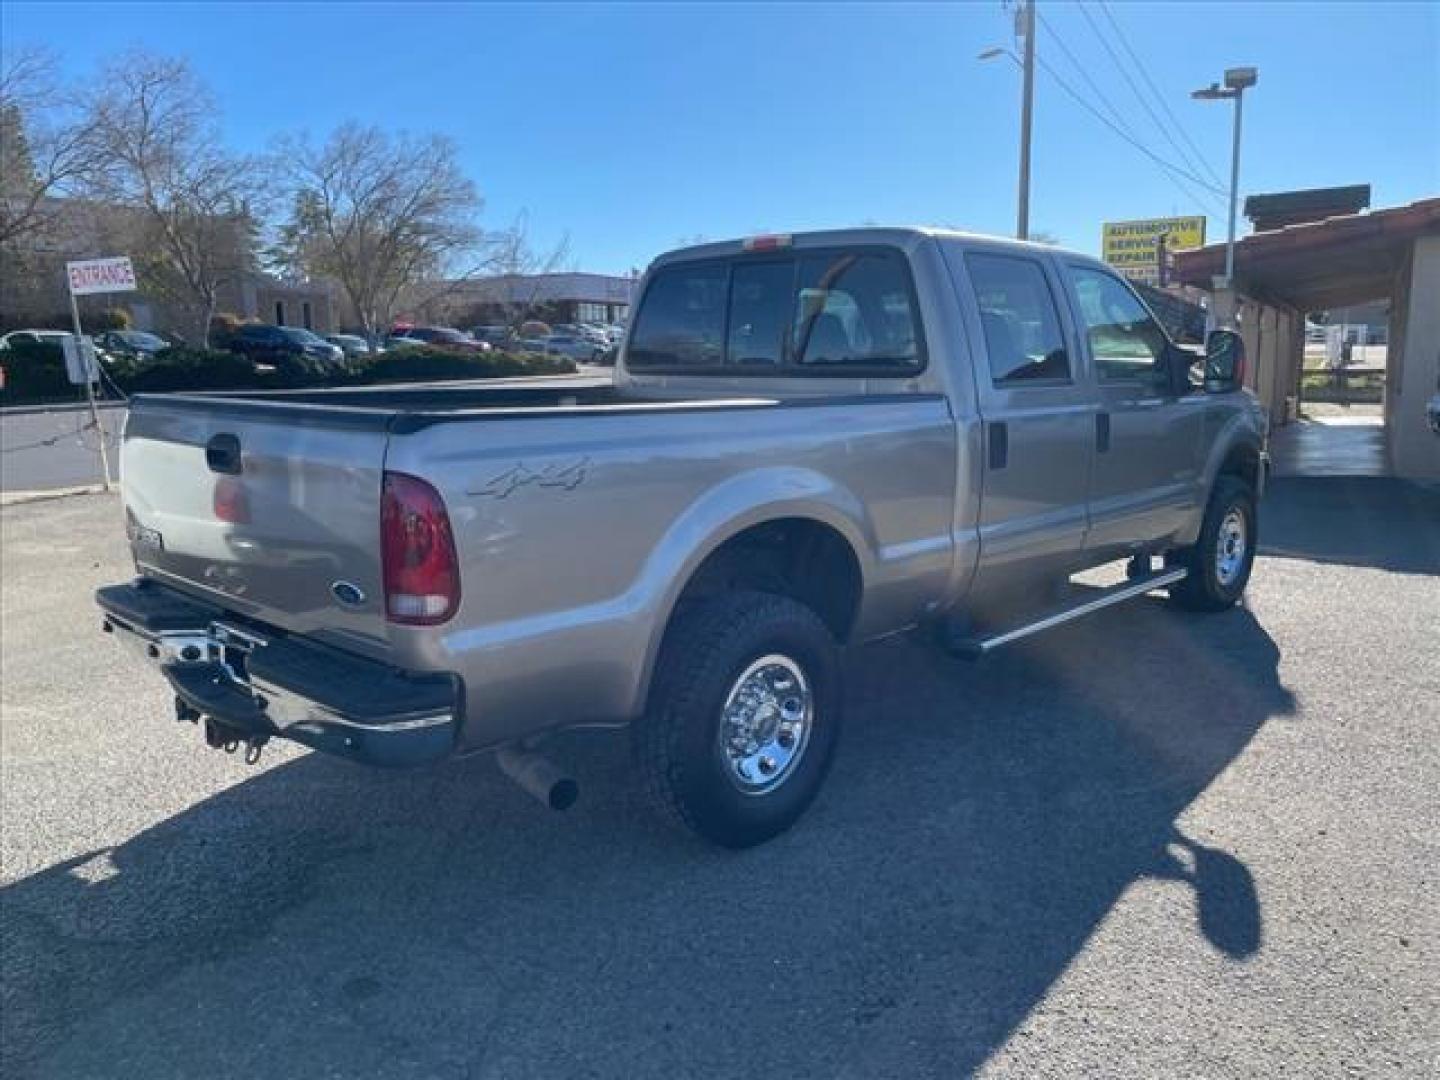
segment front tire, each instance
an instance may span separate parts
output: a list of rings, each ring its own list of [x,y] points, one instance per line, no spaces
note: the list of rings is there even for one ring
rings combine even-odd
[[[1221,611],[1232,607],[1242,595],[1250,577],[1258,541],[1258,518],[1254,493],[1250,486],[1237,477],[1226,475],[1219,478],[1212,492],[1196,543],[1167,556],[1167,565],[1186,567],[1188,577],[1168,590],[1172,599],[1179,607],[1195,611]]]
[[[742,590],[704,601],[677,615],[661,649],[647,710],[634,728],[634,749],[648,795],[661,811],[712,842],[731,848],[746,848],[763,842],[790,828],[814,799],[831,763],[840,725],[841,695],[838,647],[828,628],[812,610],[789,597]]]

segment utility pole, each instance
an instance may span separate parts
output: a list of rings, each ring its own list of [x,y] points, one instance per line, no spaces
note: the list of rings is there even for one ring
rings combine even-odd
[[[1029,239],[1029,216],[1031,137],[1033,106],[1033,89],[1035,58],[1035,0],[1023,0],[1023,6],[1016,11],[1017,32],[1024,35],[1023,65],[1023,81],[1016,231],[1017,238],[1024,240]]]

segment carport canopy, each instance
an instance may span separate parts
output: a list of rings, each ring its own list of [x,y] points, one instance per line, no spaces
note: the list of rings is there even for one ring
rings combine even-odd
[[[1431,198],[1395,208],[1341,216],[1253,234],[1236,243],[1234,286],[1240,293],[1307,313],[1390,298],[1398,275],[1417,237],[1440,230],[1440,198]],[[1175,254],[1177,281],[1209,290],[1214,278],[1224,274],[1225,244],[1216,244]]]

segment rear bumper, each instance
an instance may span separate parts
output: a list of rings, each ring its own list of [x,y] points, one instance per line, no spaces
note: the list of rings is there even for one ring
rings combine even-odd
[[[142,655],[166,677],[180,701],[236,734],[236,738],[279,737],[368,764],[392,766],[421,765],[447,756],[454,748],[461,721],[461,686],[456,675],[407,673],[309,640],[240,623],[220,611],[144,578],[98,590],[95,597],[103,613],[102,628]]]

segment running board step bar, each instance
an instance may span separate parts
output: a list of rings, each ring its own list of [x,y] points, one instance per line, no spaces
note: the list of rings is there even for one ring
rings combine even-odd
[[[947,646],[957,656],[976,658],[990,653],[1003,646],[1142,595],[1158,588],[1174,584],[1184,579],[1188,572],[1186,568],[1178,567],[1147,574],[1104,589],[1076,602],[1049,610],[1031,621],[1012,628],[981,635],[952,639]]]

